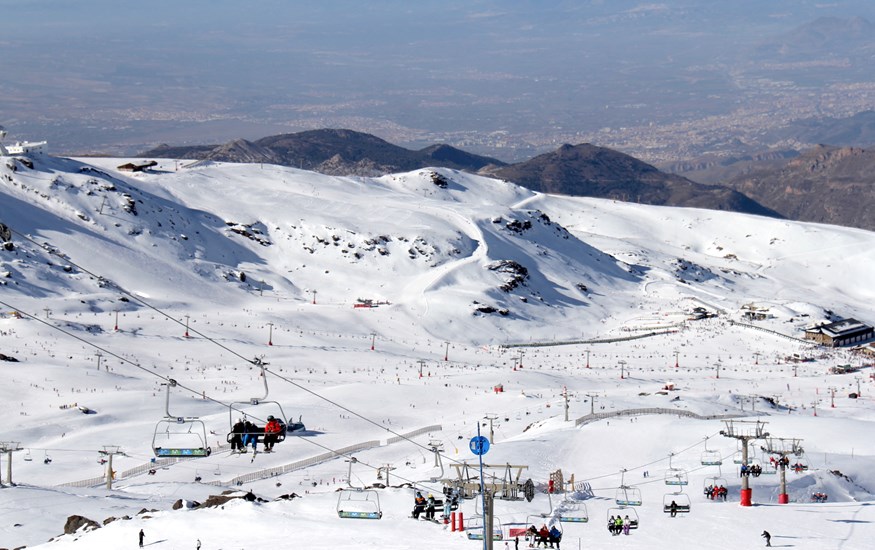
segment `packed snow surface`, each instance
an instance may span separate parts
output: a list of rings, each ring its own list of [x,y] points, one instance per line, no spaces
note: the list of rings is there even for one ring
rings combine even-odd
[[[722,212],[661,207],[538,194],[509,183],[440,168],[374,178],[336,178],[284,167],[161,160],[151,173],[119,173],[120,159],[63,159],[37,155],[31,160],[0,157],[0,221],[10,232],[0,251],[0,399],[8,414],[0,458],[0,547],[113,548],[133,546],[142,528],[147,547],[222,549],[281,547],[331,548],[476,548],[484,545],[443,524],[410,519],[415,488],[442,498],[443,480],[479,479],[479,465],[468,444],[479,433],[493,440],[484,460],[487,481],[515,475],[536,485],[533,501],[496,499],[497,548],[514,547],[510,534],[528,525],[586,516],[589,522],[560,522],[565,548],[749,548],[766,544],[759,534],[768,529],[774,547],[851,550],[869,548],[875,532],[875,440],[870,359],[862,352],[818,346],[803,339],[805,327],[845,317],[872,324],[875,235],[865,231]],[[226,439],[231,424],[244,415],[261,424],[271,414],[307,425],[267,453],[232,453]],[[768,470],[750,482],[753,506],[740,506],[739,441],[725,435],[758,429],[767,435],[750,446],[749,461]],[[639,528],[614,538],[605,527],[619,496],[641,497],[641,505],[620,511],[639,517]],[[788,504],[779,504],[779,474],[770,473],[766,450],[791,451],[786,475]],[[155,457],[154,447],[211,448],[210,456],[172,460]],[[478,524],[480,497],[461,501],[466,527]],[[715,482],[728,486],[727,503],[707,499],[702,490]],[[63,534],[69,516],[82,516],[100,525]],[[380,512],[381,519],[341,519],[337,509]],[[257,501],[234,498],[215,506],[196,506],[228,490],[233,498],[251,492]],[[691,505],[674,519],[662,507],[673,500]],[[560,469],[564,483],[549,495],[548,480]],[[115,479],[105,482],[110,457]],[[853,372],[832,374],[842,364]]]

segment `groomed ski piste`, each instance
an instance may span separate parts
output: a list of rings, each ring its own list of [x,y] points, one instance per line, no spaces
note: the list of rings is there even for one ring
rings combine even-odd
[[[476,478],[478,460],[468,446],[478,430],[493,441],[483,460],[500,474],[502,465],[520,465],[536,487],[533,501],[496,499],[497,548],[515,547],[510,532],[586,513],[588,522],[561,522],[563,548],[748,548],[766,545],[760,534],[767,529],[776,548],[869,549],[875,530],[872,359],[844,348],[823,348],[803,339],[803,328],[840,317],[872,324],[874,234],[859,230],[734,214],[537,194],[508,183],[439,168],[377,178],[336,178],[284,167],[161,160],[149,173],[119,173],[125,159],[64,159],[42,156],[0,159],[0,222],[10,230],[12,246],[0,251],[0,349],[1,395],[8,418],[0,440],[12,449],[11,486],[7,453],[0,454],[0,548],[115,548],[133,546],[142,528],[149,548],[247,549],[271,546],[320,548],[480,548],[484,543],[443,524],[410,519],[415,488],[442,498],[440,479],[456,479],[455,464],[466,463]],[[748,462],[769,466],[763,448],[794,441],[802,452],[788,457],[806,468],[786,471],[788,504],[779,504],[778,474],[749,477],[753,506],[740,506],[739,441],[721,434],[758,422],[769,435],[752,445]],[[225,437],[242,412],[261,423],[280,409],[285,419],[306,424],[267,453],[232,454]],[[627,535],[612,536],[606,527],[620,494],[640,496],[639,526]],[[166,461],[154,453],[171,439],[185,447],[210,446],[210,456]],[[547,494],[549,475],[560,470],[575,492]],[[469,528],[482,512],[478,499],[464,499],[459,507]],[[716,480],[726,481],[728,502],[706,499],[703,489]],[[690,502],[690,510],[673,518],[663,509],[666,498]],[[341,518],[339,505],[374,512],[380,519]],[[80,516],[99,524],[63,534],[69,516]],[[110,455],[115,476],[108,490],[105,476]],[[206,506],[225,491],[239,498]],[[442,448],[439,467],[430,446]]]

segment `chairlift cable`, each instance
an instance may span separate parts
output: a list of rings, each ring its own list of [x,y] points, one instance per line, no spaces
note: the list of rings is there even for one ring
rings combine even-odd
[[[176,318],[138,296],[128,291],[113,281],[105,278],[75,263],[47,245],[42,244],[10,227],[12,233],[42,249],[49,254],[63,259],[65,263],[74,266],[79,270],[103,281],[124,295],[181,326],[186,326],[185,322]],[[264,367],[264,371],[272,374],[278,378],[313,396],[345,411],[397,437],[425,450],[432,451],[428,447],[417,442],[408,437],[393,430],[303,385]],[[138,364],[88,341],[81,337],[28,313],[24,313],[19,309],[1,300],[0,304],[4,305],[86,344],[140,369],[167,382],[171,379]],[[188,326],[188,331],[195,334],[246,362],[254,365],[259,364],[257,360],[249,359],[226,345]],[[207,396],[205,392],[199,392],[177,383],[177,386],[197,395],[201,395],[208,400],[226,407],[233,407],[218,400]],[[667,459],[659,459],[636,467],[632,470],[656,464]],[[678,452],[680,454],[697,446],[702,442],[698,442]],[[308,442],[329,451],[335,451],[312,441],[306,440]],[[604,478],[615,473],[582,480],[587,481]],[[447,457],[450,462],[465,464],[463,461]],[[362,463],[376,470],[378,468]],[[498,479],[493,473],[491,478]],[[337,452],[338,456],[347,456]]]

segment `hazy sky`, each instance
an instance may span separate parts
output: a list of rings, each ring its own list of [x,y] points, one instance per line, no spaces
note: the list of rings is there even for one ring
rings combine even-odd
[[[875,1],[843,0],[829,3],[800,0],[670,1],[664,2],[594,1],[293,1],[160,0],[145,2],[98,0],[0,0],[0,72],[0,123],[31,138],[38,132],[53,134],[56,141],[91,140],[94,126],[111,139],[147,144],[159,129],[172,136],[186,124],[226,121],[221,131],[233,136],[233,120],[242,134],[285,128],[348,126],[374,133],[419,136],[498,131],[522,134],[553,128],[587,131],[600,127],[658,123],[726,112],[738,98],[708,101],[738,85],[727,81],[728,70],[762,41],[778,37],[819,17],[863,17],[875,22]],[[647,117],[639,111],[648,104]]]

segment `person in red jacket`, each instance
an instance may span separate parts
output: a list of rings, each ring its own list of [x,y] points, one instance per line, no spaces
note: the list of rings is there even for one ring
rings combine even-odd
[[[282,424],[272,416],[268,416],[268,421],[265,427],[264,447],[266,452],[271,452],[275,443],[278,441],[278,437],[283,428]]]

